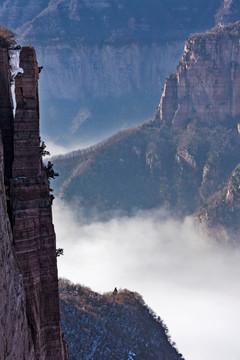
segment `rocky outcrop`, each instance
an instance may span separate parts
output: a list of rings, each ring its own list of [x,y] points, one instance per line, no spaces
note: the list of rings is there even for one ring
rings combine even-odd
[[[220,5],[218,9],[215,14],[216,24],[221,25],[232,23],[239,19],[239,5],[238,0],[221,0]]]
[[[4,0],[0,12],[0,22],[5,23],[16,31],[21,43],[32,43],[36,48],[39,62],[44,68],[41,74],[41,127],[42,135],[56,140],[59,145],[68,144],[72,149],[74,141],[79,147],[105,138],[119,129],[134,125],[151,117],[159,101],[165,80],[169,73],[174,72],[183,49],[185,38],[191,34],[211,28],[215,25],[215,16],[218,11],[217,21],[222,18],[221,9],[225,9],[225,0],[204,0],[200,1],[184,0],[184,4],[177,0],[167,1],[145,0],[132,0],[128,2],[124,0],[112,1],[85,0],[73,1],[63,0],[59,1],[45,0]],[[238,0],[231,0],[232,5],[227,10],[234,22],[239,19]],[[50,22],[51,28],[46,26]],[[83,117],[83,113],[88,115]]]
[[[14,247],[17,259],[19,263],[26,293],[26,311],[29,325],[34,343],[36,359],[64,359],[64,350],[61,331],[58,292],[58,283],[56,257],[56,246],[54,228],[52,223],[51,204],[49,192],[49,182],[41,160],[39,130],[38,69],[35,52],[32,47],[23,47],[20,56],[20,66],[25,73],[17,75],[15,80],[17,108],[14,123],[14,159],[12,169],[11,192],[10,196],[13,228]]]
[[[209,126],[224,125],[230,122],[230,118],[234,118],[240,114],[240,105],[238,99],[238,95],[240,91],[239,81],[240,71],[239,57],[240,53],[239,47],[240,27],[240,23],[223,28],[216,28],[209,32],[192,36],[186,42],[183,56],[181,61],[179,62],[178,71],[167,79],[159,107],[160,121],[170,121],[177,127],[183,127],[193,120]]]
[[[240,227],[239,223],[240,209],[240,165],[238,165],[233,171],[230,176],[226,185],[223,189],[217,192],[205,203],[197,210],[196,215],[207,232],[223,241],[227,242],[231,241],[232,243],[239,244],[239,231]]]
[[[52,222],[51,203],[49,191],[49,181],[41,159],[39,130],[38,67],[35,51],[32,47],[23,47],[20,56],[20,66],[24,69],[24,74],[18,74],[15,79],[17,110],[14,118],[10,86],[11,81],[10,77],[9,56],[7,48],[0,49],[0,154],[0,232],[1,236],[0,251],[0,318],[0,358],[4,360],[18,360],[22,359],[31,360],[68,360],[68,354],[67,345],[62,339],[59,304],[55,233]]]
[[[71,350],[71,360],[89,359],[100,360],[104,359],[113,360],[119,359],[158,360],[183,360],[182,356],[176,349],[172,343],[166,326],[163,322],[144,302],[141,296],[137,293],[126,290],[117,291],[117,288],[113,292],[101,295],[87,288],[80,285],[73,285],[68,281],[60,279],[59,283],[63,329]]]
[[[28,326],[28,321],[26,313],[26,301],[22,275],[20,271],[19,266],[15,257],[13,243],[12,231],[8,217],[6,196],[4,182],[4,161],[2,141],[0,137],[0,239],[0,311],[0,360],[18,360],[23,359],[32,360],[36,360],[33,342],[32,335]]]
[[[240,22],[231,25],[214,29],[203,34],[192,35],[186,42],[185,50],[176,73],[169,76],[166,82],[159,107],[154,119],[126,130],[87,150],[70,153],[64,157],[54,158],[56,168],[62,175],[58,182],[59,195],[68,201],[79,197],[81,205],[88,213],[98,208],[100,216],[106,214],[112,216],[112,210],[124,210],[131,214],[137,209],[145,209],[164,206],[181,217],[195,212],[207,199],[226,185],[229,176],[240,161],[239,147],[240,143],[239,129],[240,109],[238,100],[240,95],[239,79],[240,73],[240,53],[238,44],[240,39]]]

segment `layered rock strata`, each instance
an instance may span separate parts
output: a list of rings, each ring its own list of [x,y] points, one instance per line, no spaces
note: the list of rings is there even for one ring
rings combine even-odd
[[[55,234],[52,222],[51,204],[49,192],[49,182],[41,160],[39,130],[38,74],[38,66],[34,49],[30,47],[23,47],[20,56],[20,67],[24,70],[24,74],[17,74],[15,81],[17,106],[14,124],[14,159],[12,168],[11,195],[11,202],[14,244],[16,256],[21,268],[26,296],[26,309],[28,321],[34,343],[36,359],[42,360],[65,359],[64,346],[62,340],[59,305]]]
[[[229,118],[234,118],[240,114],[240,105],[238,95],[240,91],[240,82],[239,84],[240,70],[239,60],[240,54],[239,41],[240,23],[224,27],[217,28],[203,34],[197,34],[189,38],[186,42],[183,57],[179,63],[177,72],[169,76],[166,82],[159,107],[160,121],[171,122],[174,126],[182,128],[190,122],[194,120],[201,124],[207,124],[208,126],[225,125]]]
[[[22,276],[14,254],[13,240],[11,227],[8,219],[6,197],[5,193],[4,180],[3,147],[0,133],[0,360],[19,360],[23,359],[32,360],[36,360],[35,355],[32,337],[28,324],[28,320],[26,314],[26,302]]]
[[[11,177],[11,171],[12,171],[11,167],[13,156],[13,136],[12,138],[13,130],[13,117],[12,106],[10,81],[11,77],[8,59],[8,52],[6,48],[0,48],[0,128],[2,133],[2,137],[4,146],[4,157],[5,179],[5,184],[8,184]]]
[[[20,65],[24,70],[24,74],[17,75],[15,80],[17,109],[14,119],[11,92],[11,77],[8,50],[0,48],[0,211],[0,316],[0,359],[7,360],[68,360],[67,346],[62,339],[59,304],[55,234],[52,222],[51,205],[49,190],[49,180],[44,170],[41,158],[39,131],[38,66],[34,49],[30,47],[24,47],[21,52],[20,59]]]

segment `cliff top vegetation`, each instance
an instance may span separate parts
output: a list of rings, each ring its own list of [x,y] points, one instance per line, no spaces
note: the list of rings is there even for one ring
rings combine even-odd
[[[137,293],[126,290],[117,290],[116,288],[111,292],[106,293],[102,295],[97,293],[86,287],[76,284],[72,284],[69,280],[63,279],[59,279],[59,288],[61,303],[62,319],[63,329],[70,348],[73,360],[81,358],[88,358],[90,354],[94,353],[96,359],[104,359],[129,358],[130,348],[137,358],[159,359],[166,358],[164,355],[168,354],[168,358],[172,360],[183,359],[176,348],[169,334],[168,329],[160,317],[155,314],[152,309],[148,307],[141,296]]]
[[[202,33],[199,33],[191,34],[188,39],[191,40],[193,40],[198,39],[202,37],[207,38],[210,36],[215,36],[223,33],[227,34],[231,36],[239,36],[240,32],[240,21],[235,22],[235,23],[224,26],[220,25],[214,27],[210,30]]]
[[[16,34],[3,25],[0,25],[0,47],[9,49],[13,48],[16,44],[16,42],[15,38]]]

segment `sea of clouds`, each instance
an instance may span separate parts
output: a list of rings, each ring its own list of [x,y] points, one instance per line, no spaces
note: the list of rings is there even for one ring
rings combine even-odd
[[[62,200],[55,200],[54,207],[54,221],[57,238],[57,247],[64,248],[64,255],[58,259],[59,276],[67,278],[73,282],[85,285],[100,293],[110,291],[117,287],[139,292],[143,296],[145,301],[164,321],[168,327],[172,338],[176,343],[179,350],[187,360],[240,360],[240,345],[238,332],[240,320],[240,249],[219,243],[202,233],[192,218],[187,218],[183,221],[175,220],[162,210],[138,212],[134,217],[119,216],[105,222],[81,218],[79,214],[79,209],[67,205]]]

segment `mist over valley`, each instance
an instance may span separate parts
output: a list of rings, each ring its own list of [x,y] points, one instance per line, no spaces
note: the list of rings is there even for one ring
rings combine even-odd
[[[240,252],[239,248],[240,184],[240,85],[240,0],[70,0],[43,0],[37,1],[3,0],[0,9],[0,25],[0,227],[1,232],[0,283],[0,333],[0,358],[4,360],[56,360],[214,360],[235,360],[240,358],[238,331],[240,317],[239,298]]]

